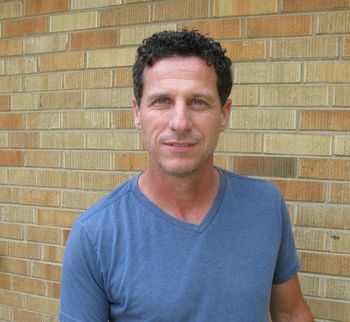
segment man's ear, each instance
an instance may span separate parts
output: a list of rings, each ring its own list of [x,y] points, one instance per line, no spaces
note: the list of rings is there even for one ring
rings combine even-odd
[[[132,100],[133,108],[134,120],[134,124],[136,128],[136,129],[140,130],[142,129],[142,125],[140,115],[140,107],[138,103],[136,98],[134,96]]]
[[[221,124],[221,131],[224,131],[226,128],[229,121],[230,115],[231,110],[232,102],[230,98],[228,98],[225,103],[221,110],[222,117]]]

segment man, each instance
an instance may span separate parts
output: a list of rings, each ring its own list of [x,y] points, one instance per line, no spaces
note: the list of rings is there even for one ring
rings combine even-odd
[[[248,322],[268,322],[270,310],[273,321],[310,322],[312,317],[302,297],[297,276],[299,266],[286,208],[279,192],[272,184],[233,174],[213,166],[213,153],[221,131],[225,130],[230,114],[231,102],[228,97],[232,88],[231,64],[220,44],[194,31],[177,32],[160,32],[145,40],[139,48],[134,69],[134,94],[133,103],[136,128],[142,133],[149,156],[149,166],[144,172],[119,187],[79,218],[73,228],[66,247],[63,270],[60,316],[61,321],[98,321],[217,322],[227,321]]]

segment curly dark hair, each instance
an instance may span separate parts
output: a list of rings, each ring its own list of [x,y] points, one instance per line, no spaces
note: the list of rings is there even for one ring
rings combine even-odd
[[[225,55],[226,50],[221,47],[220,43],[215,41],[211,38],[205,36],[194,30],[183,29],[182,31],[164,31],[156,33],[149,37],[144,39],[137,51],[136,61],[133,67],[133,72],[134,94],[139,105],[140,105],[143,89],[143,72],[145,67],[154,65],[158,59],[166,57],[177,56],[197,56],[206,61],[208,65],[214,67],[217,77],[217,86],[221,105],[223,106],[231,92],[232,86],[232,81],[231,62],[230,58]]]

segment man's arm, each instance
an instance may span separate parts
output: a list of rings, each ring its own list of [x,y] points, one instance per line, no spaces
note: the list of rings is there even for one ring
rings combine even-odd
[[[290,279],[284,283],[278,284],[274,284],[272,288],[270,307],[271,318],[273,322],[313,322],[313,318],[311,313],[302,295],[297,274],[296,274]]]

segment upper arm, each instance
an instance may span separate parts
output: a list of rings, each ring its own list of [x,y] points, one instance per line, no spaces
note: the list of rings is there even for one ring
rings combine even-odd
[[[282,321],[305,322],[312,322],[313,320],[311,313],[306,304],[303,298],[300,287],[297,274],[296,274],[286,282],[279,284],[274,284],[272,288],[270,306],[272,321]]]

